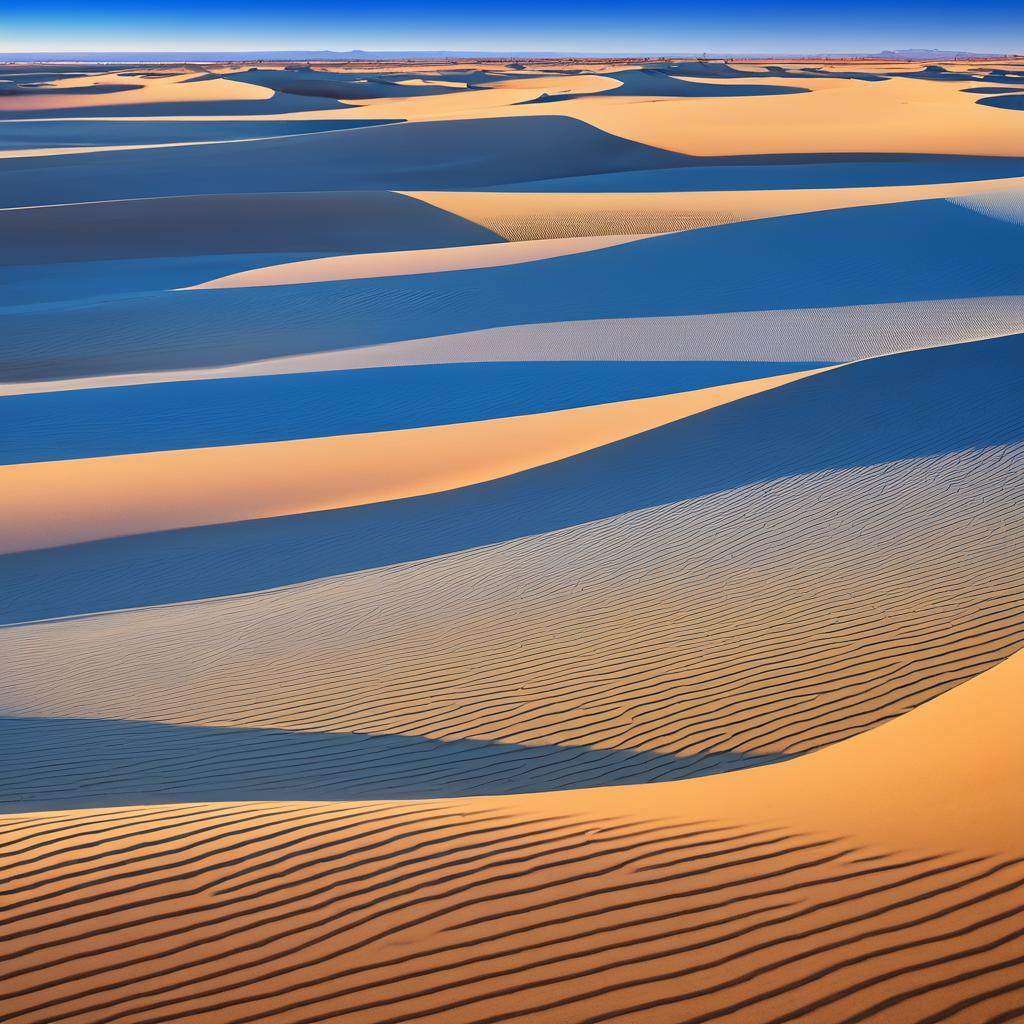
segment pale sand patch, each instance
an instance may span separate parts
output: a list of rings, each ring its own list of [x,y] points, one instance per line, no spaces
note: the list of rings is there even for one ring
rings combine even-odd
[[[179,290],[261,287],[420,274],[503,266],[531,262],[621,245],[649,235],[617,235],[558,238],[364,254],[325,257],[268,266],[215,279]]]
[[[558,460],[821,371],[812,370],[663,396],[524,416],[364,434],[0,466],[0,488],[6,496],[0,512],[0,553],[36,549],[116,536],[192,526],[312,512],[433,493],[493,479]]]
[[[522,324],[440,336],[281,357],[223,366],[0,384],[0,398],[15,395],[208,379],[344,370],[389,366],[471,362],[571,360],[622,361],[737,360],[838,362],[1024,332],[1024,296],[1001,296],[828,307]]]
[[[148,149],[157,149],[178,148],[188,146],[197,146],[220,145],[258,141],[265,139],[280,139],[280,135],[260,135],[258,124],[253,124],[253,135],[242,138],[203,140],[190,140],[173,142],[98,146],[78,146],[6,150],[0,151],[0,160],[7,159],[41,157]],[[155,119],[132,119],[136,120],[157,120]]]

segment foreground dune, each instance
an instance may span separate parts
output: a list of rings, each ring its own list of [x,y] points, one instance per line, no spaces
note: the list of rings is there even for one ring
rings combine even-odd
[[[512,798],[389,804],[224,804],[11,816],[4,819],[9,1013],[20,1021],[165,1021],[187,1019],[314,1021],[725,1021],[1009,1021],[1015,1016],[1021,988],[1021,866],[1001,852],[1021,846],[1021,821],[1006,814],[1020,770],[1021,663],[1019,656],[895,723],[796,762],[674,785]]]

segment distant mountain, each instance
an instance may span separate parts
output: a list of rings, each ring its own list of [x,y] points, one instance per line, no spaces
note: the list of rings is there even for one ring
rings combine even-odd
[[[964,51],[929,49],[901,49],[899,50],[886,50],[866,56],[888,59],[919,61],[994,58],[1008,56],[1004,53],[983,53]]]

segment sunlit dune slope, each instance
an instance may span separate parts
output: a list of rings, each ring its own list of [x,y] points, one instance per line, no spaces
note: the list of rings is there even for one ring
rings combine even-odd
[[[1021,821],[1007,813],[1023,763],[1015,729],[1021,713],[1021,665],[1018,657],[894,723],[793,763],[685,783],[513,798],[386,804],[225,804],[10,816],[3,821],[7,1015],[19,1021],[151,1022],[187,1019],[392,1022],[613,1021],[852,1022],[1013,1020],[1021,991],[1022,867],[1002,851],[1020,847]]]

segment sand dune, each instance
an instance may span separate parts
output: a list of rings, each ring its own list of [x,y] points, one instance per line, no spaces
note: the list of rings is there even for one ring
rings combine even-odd
[[[113,719],[537,746],[542,758],[555,746],[670,755],[679,761],[658,766],[667,774],[722,769],[742,758],[779,758],[815,749],[893,718],[993,665],[1024,643],[1019,566],[1005,562],[1006,546],[1017,544],[1021,444],[1005,428],[1020,419],[1012,380],[986,392],[971,391],[962,368],[979,361],[981,344],[898,357],[836,369],[548,467],[450,494],[381,506],[375,520],[391,556],[378,568],[269,592],[17,627],[3,631],[7,712],[32,716]],[[669,478],[696,484],[699,461],[678,456],[711,439],[703,458],[719,474],[715,433],[730,422],[728,451],[743,452],[735,422],[749,416],[767,453],[794,448],[764,429],[803,395],[832,406],[853,390],[850,414],[865,417],[865,427],[839,419],[811,447],[828,465],[762,474],[748,483],[659,504],[636,470],[644,458],[663,495]],[[928,409],[945,438],[943,451],[897,437],[890,415],[864,401],[899,366],[919,391],[902,430],[917,429]],[[550,495],[550,525],[583,495],[572,465],[604,490],[615,480],[633,508],[600,518],[597,496],[583,504],[577,525],[542,531],[537,515],[544,479],[561,483]],[[423,529],[432,501],[458,544],[477,546],[409,563],[398,546]],[[434,751],[445,767],[426,773],[457,787],[459,762],[473,779],[500,778],[501,751],[476,750],[464,763]],[[493,532],[495,508],[510,516],[505,542],[483,546],[469,510],[490,489],[497,503],[480,511],[479,523]],[[855,429],[880,431],[888,448],[837,454]],[[919,383],[952,374],[958,364],[962,398],[956,406]],[[351,522],[331,524],[365,560],[373,539]],[[388,762],[368,762],[360,784],[387,793]],[[165,582],[169,565],[156,563],[157,537],[130,576],[153,570]],[[328,548],[305,533],[320,574],[330,565]],[[592,785],[602,768],[584,761],[577,771]],[[132,687],[142,667],[160,686]],[[202,559],[205,586],[220,567]],[[275,542],[293,571],[299,547],[284,550]],[[1005,419],[998,433],[982,425],[994,415]],[[520,506],[509,498],[517,487],[529,496]],[[77,565],[69,550],[60,564]]]
[[[632,511],[687,500],[774,479],[1019,444],[1024,435],[1018,392],[1020,382],[1019,337],[921,351],[851,364],[559,462],[498,480],[449,492],[359,508],[178,531],[8,556],[0,583],[3,620],[16,621],[219,596],[420,559],[544,533]]]
[[[0,178],[6,207],[16,207],[158,196],[242,192],[332,191],[346,188],[401,189],[489,185],[582,173],[672,166],[679,161],[673,154],[628,141],[571,118],[553,116],[511,120],[501,116],[476,122],[448,121],[384,125],[353,130],[350,121],[391,120],[397,117],[383,106],[356,110],[357,117],[336,123],[339,130],[244,143],[7,160],[0,163]],[[453,165],[449,152],[458,154]]]
[[[25,1021],[173,1020],[186,1015],[375,1021],[628,1020],[779,1020],[944,1020],[1013,1019],[1020,991],[1021,867],[998,852],[1020,844],[1020,823],[1004,814],[1021,758],[1013,724],[1019,716],[1020,661],[1015,659],[898,722],[798,762],[693,783],[584,793],[407,804],[227,804],[14,816],[5,819],[10,1009]]]
[[[991,666],[1024,643],[1020,569],[1003,564],[1004,544],[1019,540],[1015,519],[1021,451],[1019,446],[789,478],[653,508],[505,544],[259,594],[7,629],[0,638],[8,671],[4,710],[20,715],[145,720],[173,723],[508,743],[672,754],[695,772],[735,755],[779,757],[814,749],[888,720]],[[488,762],[485,752],[462,766],[476,778]],[[364,787],[389,768],[365,765]],[[141,691],[130,684],[144,670],[153,685]],[[931,539],[938,529],[950,544],[937,551]],[[445,773],[456,779],[458,762],[447,761]]]
[[[197,75],[194,70],[175,73],[145,76],[125,70],[58,78],[50,82],[18,88],[10,92],[0,92],[0,113],[4,118],[119,117],[268,115],[338,107],[336,102],[325,98],[301,98],[282,95],[267,87],[215,76]]]
[[[505,419],[366,434],[129,455],[0,466],[0,484],[6,496],[0,516],[0,554],[123,535],[307,512],[385,501],[461,487],[551,462],[804,376],[806,371],[679,394]]]

